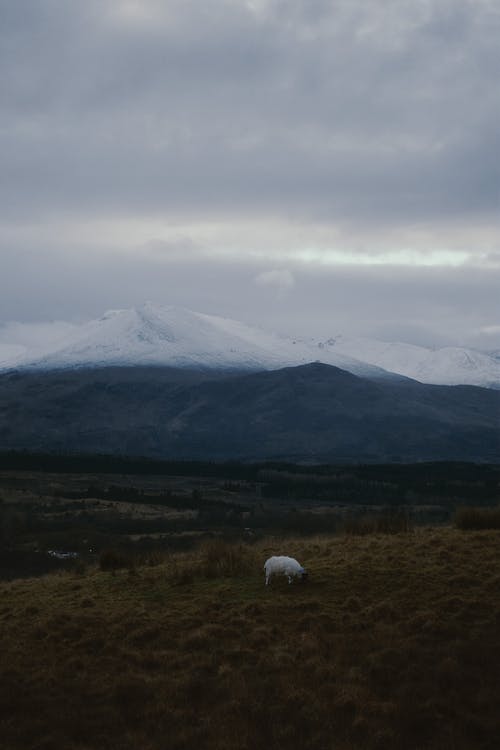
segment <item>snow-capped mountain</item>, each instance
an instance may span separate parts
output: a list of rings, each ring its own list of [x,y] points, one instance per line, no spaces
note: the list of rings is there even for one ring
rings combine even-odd
[[[171,306],[157,306],[147,303],[137,308],[110,311],[98,319],[71,328],[44,348],[40,346],[35,349],[7,343],[0,343],[0,370],[19,369],[50,369],[113,366],[159,365],[180,368],[231,370],[270,370],[318,361],[335,366],[360,376],[382,378],[404,376],[426,383],[447,385],[466,384],[500,388],[500,360],[494,356],[468,349],[452,347],[433,349],[402,343],[390,343],[372,339],[337,336],[324,341],[279,335],[229,319]]]
[[[0,343],[0,370],[13,367],[18,362],[23,360],[26,356],[27,352],[26,347],[20,345],[14,344]]]
[[[469,349],[457,347],[447,347],[434,349],[398,342],[390,343],[372,339],[337,336],[318,344],[326,353],[326,357],[333,352],[353,357],[401,375],[426,383],[448,385],[466,384],[487,387],[500,387],[500,360],[488,354]]]
[[[267,332],[230,319],[195,312],[182,308],[167,306],[157,306],[147,303],[138,308],[109,311],[99,319],[88,322],[76,329],[63,341],[34,357],[29,352],[23,355],[16,352],[16,356],[0,365],[3,369],[12,368],[22,369],[27,368],[46,369],[106,366],[161,365],[169,367],[244,370],[268,370],[309,363],[320,359],[321,349],[312,341],[301,341]],[[328,362],[355,374],[367,376],[383,376],[384,372],[375,366],[361,362],[340,352],[330,351],[328,355]]]

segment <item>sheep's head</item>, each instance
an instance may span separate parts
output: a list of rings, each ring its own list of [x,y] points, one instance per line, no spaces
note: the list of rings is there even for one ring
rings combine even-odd
[[[308,574],[307,570],[304,569],[301,574],[301,575],[300,579],[302,583],[306,583],[308,580]]]

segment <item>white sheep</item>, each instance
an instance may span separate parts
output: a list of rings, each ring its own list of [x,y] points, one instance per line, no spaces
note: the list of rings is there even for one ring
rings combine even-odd
[[[289,584],[291,583],[293,578],[297,578],[302,581],[306,580],[308,575],[306,569],[300,565],[296,559],[285,556],[272,556],[265,562],[264,569],[266,578],[265,581],[265,585],[267,586],[271,577],[274,575],[282,575],[287,576]]]

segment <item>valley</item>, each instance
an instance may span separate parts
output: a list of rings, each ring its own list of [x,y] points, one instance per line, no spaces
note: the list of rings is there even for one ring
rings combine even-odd
[[[171,552],[192,550],[209,539],[221,539],[252,544],[272,534],[278,538],[291,534],[306,536],[324,532],[363,534],[382,530],[394,533],[428,525],[449,525],[461,508],[496,508],[500,491],[500,468],[496,465],[437,463],[406,465],[337,465],[309,466],[280,463],[250,464],[199,462],[164,462],[95,456],[63,456],[12,454],[0,454],[0,578],[6,579],[43,574],[58,569],[72,570],[98,564],[101,555],[113,550],[129,565]]]

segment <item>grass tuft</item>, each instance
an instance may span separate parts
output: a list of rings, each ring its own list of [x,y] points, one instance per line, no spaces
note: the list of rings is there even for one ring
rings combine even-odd
[[[500,507],[487,508],[462,507],[456,511],[454,522],[457,528],[463,530],[471,530],[500,529]]]
[[[342,526],[342,530],[345,534],[357,536],[376,534],[390,534],[407,533],[413,531],[413,526],[407,515],[403,512],[395,512],[373,515],[367,515],[354,517],[346,519]]]
[[[206,578],[231,577],[247,574],[255,571],[256,555],[254,549],[242,544],[232,544],[220,539],[215,539],[204,543],[201,548],[200,553],[201,563],[200,567]]]
[[[114,571],[126,568],[132,569],[135,564],[134,558],[129,554],[117,549],[110,548],[102,551],[99,557],[99,566],[102,571]]]
[[[259,567],[257,554],[254,546],[230,543],[222,539],[213,539],[205,542],[201,545],[196,555],[190,555],[173,557],[169,566],[170,574],[178,584],[190,583],[197,579],[205,579],[228,578],[247,575],[256,572]]]

